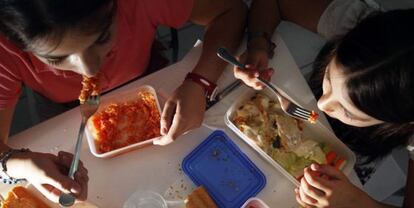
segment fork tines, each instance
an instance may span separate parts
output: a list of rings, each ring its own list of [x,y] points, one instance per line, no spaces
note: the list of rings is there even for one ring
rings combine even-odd
[[[308,120],[312,116],[312,112],[308,110],[302,108],[292,103],[288,106],[287,112],[288,112],[293,115],[301,119]]]

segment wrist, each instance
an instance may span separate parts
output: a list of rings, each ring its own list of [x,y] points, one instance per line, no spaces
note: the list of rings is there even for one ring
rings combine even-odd
[[[248,42],[249,48],[254,49],[262,49],[267,51],[269,49],[269,45],[268,40],[267,40],[263,37],[257,37],[252,39]]]
[[[358,199],[360,206],[358,207],[375,208],[384,207],[379,203],[368,195],[368,194],[360,190],[361,193],[359,194],[360,198],[359,201]]]
[[[254,32],[249,32],[248,35],[247,49],[248,51],[257,50],[265,51],[268,55],[269,58],[272,58],[274,54],[274,49],[276,48],[276,44],[273,42],[272,41],[270,36],[266,33],[261,32],[257,32],[253,33]]]
[[[7,173],[10,177],[15,178],[26,178],[25,174],[27,163],[29,159],[28,154],[27,152],[17,152],[13,154],[6,163],[7,169]]]
[[[197,89],[198,90],[201,92],[203,93],[201,94],[205,94],[205,90],[202,86],[191,80],[187,80],[187,79],[183,81],[182,85],[185,86],[186,86]]]
[[[217,85],[201,75],[196,73],[191,72],[186,75],[184,82],[192,82],[194,83],[203,89],[205,96],[206,97],[208,101],[210,101],[214,100],[217,92]]]

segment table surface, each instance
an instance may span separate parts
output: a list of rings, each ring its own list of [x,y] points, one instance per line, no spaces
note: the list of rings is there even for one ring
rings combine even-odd
[[[242,85],[206,112],[203,126],[179,137],[175,142],[167,146],[152,146],[125,154],[109,159],[96,158],[90,152],[85,137],[81,153],[81,159],[89,170],[89,184],[88,201],[100,207],[109,208],[121,207],[125,200],[134,192],[138,190],[151,190],[170,198],[179,198],[185,196],[194,186],[189,179],[183,173],[180,166],[182,159],[207,137],[215,129],[223,129],[240,148],[262,171],[268,180],[264,189],[257,196],[270,205],[278,205],[278,207],[296,207],[293,184],[229,129],[225,126],[224,119],[225,112],[237,96],[248,88]],[[32,151],[56,153],[61,150],[73,152],[81,119],[78,107],[37,125],[10,138],[9,143],[12,147],[30,147]],[[270,65],[276,67],[276,72],[272,78],[272,82],[287,93],[300,104],[308,108],[316,109],[316,102],[306,82],[283,41],[276,33],[273,38],[278,45],[275,57],[270,61]],[[190,52],[179,62],[164,69],[129,84],[109,94],[115,94],[121,91],[138,87],[146,84],[154,87],[158,94],[162,105],[165,100],[182,81],[186,73],[193,69],[201,53],[202,45],[199,41]],[[218,84],[221,89],[234,80],[232,70],[228,66]],[[362,187],[353,171],[349,177],[353,183]],[[322,117],[321,122],[328,126],[326,118]]]

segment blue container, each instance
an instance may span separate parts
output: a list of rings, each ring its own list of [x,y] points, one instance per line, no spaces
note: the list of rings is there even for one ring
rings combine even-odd
[[[266,183],[266,179],[264,175],[252,162],[231,140],[223,131],[215,131],[189,154],[184,159],[182,164],[183,170],[197,186],[204,186],[207,190],[213,199],[220,208],[240,208],[245,201],[251,197],[253,197],[263,189]]]

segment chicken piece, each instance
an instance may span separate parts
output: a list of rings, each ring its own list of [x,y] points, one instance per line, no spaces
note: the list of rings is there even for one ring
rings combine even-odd
[[[217,208],[217,206],[208,193],[204,187],[201,186],[197,188],[187,197],[186,204],[186,208]]]
[[[2,202],[2,208],[51,208],[42,201],[36,197],[25,188],[21,186],[16,186],[18,187],[15,187],[9,192],[7,197],[5,201]]]

